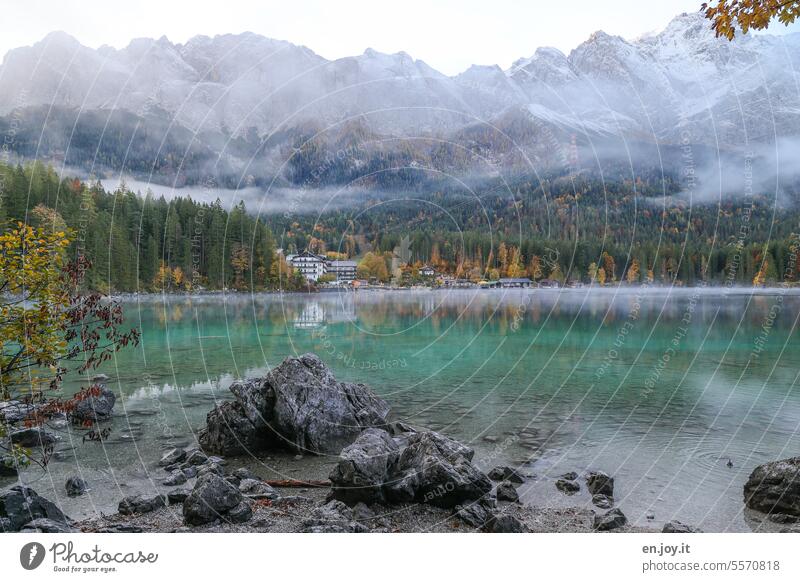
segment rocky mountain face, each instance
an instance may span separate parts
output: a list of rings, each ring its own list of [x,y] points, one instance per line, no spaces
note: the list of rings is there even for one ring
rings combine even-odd
[[[630,41],[598,31],[567,55],[553,48],[540,48],[505,71],[496,66],[475,66],[450,78],[404,52],[390,55],[367,49],[362,55],[329,61],[307,48],[250,34],[196,37],[181,46],[165,39],[136,39],[123,49],[89,49],[65,33],[53,33],[34,45],[9,51],[0,69],[0,132],[14,125],[17,138],[12,148],[22,157],[50,157],[72,165],[119,169],[152,166],[151,176],[225,171],[235,175],[277,176],[296,181],[307,170],[293,158],[299,154],[318,164],[331,147],[343,151],[349,171],[400,161],[457,170],[479,167],[479,172],[523,164],[542,166],[570,164],[570,148],[605,142],[624,149],[629,142],[678,147],[687,142],[731,151],[794,137],[800,133],[800,93],[795,71],[800,63],[800,35],[742,35],[732,42],[716,38],[700,14],[686,14],[676,17],[662,32]]]

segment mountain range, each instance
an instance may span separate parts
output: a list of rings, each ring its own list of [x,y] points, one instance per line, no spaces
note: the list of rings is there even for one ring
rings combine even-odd
[[[10,50],[0,67],[0,128],[10,152],[22,159],[43,159],[95,174],[126,173],[173,184],[201,184],[209,175],[229,186],[278,183],[314,187],[360,182],[365,187],[405,186],[421,174],[466,177],[547,172],[613,164],[642,164],[679,169],[689,144],[698,159],[745,156],[748,151],[780,150],[800,135],[800,35],[739,35],[732,41],[716,38],[707,20],[697,13],[676,16],[663,31],[631,40],[597,31],[567,55],[554,48],[541,48],[507,68],[477,65],[449,77],[405,53],[385,54],[369,49],[357,56],[328,60],[305,47],[248,33],[195,38],[177,45],[165,38],[133,40],[126,48],[88,48],[66,33],[54,32],[32,46]]]

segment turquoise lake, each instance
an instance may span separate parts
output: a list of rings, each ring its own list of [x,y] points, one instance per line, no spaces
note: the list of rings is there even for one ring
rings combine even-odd
[[[694,524],[708,531],[746,531],[760,526],[743,513],[742,485],[756,464],[800,453],[800,354],[797,328],[800,297],[790,291],[627,289],[405,291],[207,296],[144,296],[124,301],[127,319],[142,330],[141,346],[121,352],[102,371],[112,377],[110,384],[120,395],[110,438],[104,443],[81,443],[81,432],[63,429],[56,456],[46,472],[28,469],[22,478],[57,497],[76,516],[113,511],[122,495],[155,489],[163,475],[153,465],[167,446],[190,443],[216,401],[229,398],[228,385],[237,377],[262,374],[287,356],[314,351],[330,364],[341,379],[367,383],[391,404],[394,418],[440,431],[476,448],[476,461],[486,470],[497,464],[513,464],[534,477],[520,489],[526,502],[554,505],[589,505],[588,496],[567,497],[555,490],[554,480],[560,473],[597,468],[615,476],[618,504],[634,524],[656,526],[671,518]],[[87,497],[70,501],[63,494],[63,476],[78,471],[96,485]],[[78,389],[74,379],[64,390]]]

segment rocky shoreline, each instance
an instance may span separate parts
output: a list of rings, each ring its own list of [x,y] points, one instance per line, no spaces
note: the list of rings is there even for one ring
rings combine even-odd
[[[473,449],[438,432],[391,420],[390,406],[366,385],[338,382],[329,368],[314,354],[284,360],[265,377],[235,382],[230,388],[235,400],[224,402],[208,413],[206,425],[198,435],[199,446],[170,449],[152,470],[162,493],[130,496],[120,500],[117,514],[74,521],[31,488],[18,484],[0,493],[0,531],[54,532],[382,532],[658,532],[656,528],[632,527],[615,500],[615,478],[599,470],[565,473],[554,480],[553,489],[568,497],[584,489],[590,495],[592,507],[549,508],[520,504],[520,493],[534,476],[502,465],[485,472],[473,462]],[[769,522],[791,531],[800,519],[800,457],[762,465],[755,470],[743,491],[747,507],[766,516]],[[266,455],[321,459],[320,474],[306,474],[287,479],[253,472],[240,461]],[[101,420],[112,415],[114,393],[103,391],[80,413]],[[84,496],[89,485],[77,476],[68,478],[65,487],[68,497]],[[668,533],[693,533],[701,530],[673,520],[659,530]],[[19,436],[44,442],[41,432]]]

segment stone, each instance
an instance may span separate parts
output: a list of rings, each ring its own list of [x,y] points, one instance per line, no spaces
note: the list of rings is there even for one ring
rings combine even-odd
[[[204,449],[224,454],[221,447],[234,448],[241,452],[244,446],[234,447],[231,442],[233,437],[243,436],[247,441],[266,448],[287,448],[299,454],[337,454],[345,447],[353,442],[364,429],[372,427],[385,427],[389,406],[367,386],[337,381],[329,368],[315,354],[306,354],[297,358],[289,357],[263,378],[235,382],[229,387],[236,400],[225,409],[209,413],[207,425],[201,435],[200,442]],[[235,428],[224,428],[219,425],[223,419]]]
[[[509,481],[504,481],[498,485],[496,491],[497,500],[501,501],[518,502],[519,500],[519,495],[516,489],[513,484]]]
[[[218,474],[212,472],[199,476],[192,491],[183,504],[183,511],[184,521],[189,525],[200,525],[212,522],[218,519],[226,520],[228,513],[238,507],[245,499],[238,489]],[[237,512],[233,518],[241,517]]]
[[[526,533],[530,531],[529,528],[516,517],[508,514],[499,514],[492,517],[484,530],[490,533]]]
[[[482,438],[482,440],[491,444],[495,444],[499,441],[499,437],[491,435],[487,435]]]
[[[744,501],[748,508],[767,514],[783,514],[793,516],[800,516],[800,456],[762,464],[754,469],[744,486]]]
[[[568,495],[572,495],[580,490],[580,486],[578,482],[568,480],[561,478],[556,481],[555,485],[558,490]]]
[[[0,493],[0,519],[3,531],[18,531],[26,524],[38,518],[46,518],[57,522],[66,523],[71,521],[56,505],[38,494],[32,489],[23,485],[15,485]]]
[[[183,449],[179,448],[174,448],[164,454],[161,459],[157,464],[162,467],[167,467],[183,462],[186,458],[186,453]]]
[[[414,501],[449,508],[482,498],[492,490],[489,478],[471,463],[474,452],[469,447],[433,431],[421,431],[393,438],[388,432],[380,429],[366,429],[350,447],[343,449],[339,462],[330,475],[333,498],[352,505],[360,501],[368,504],[379,503],[409,503]]]
[[[71,418],[80,422],[87,421],[91,421],[95,422],[110,419],[113,413],[116,397],[113,391],[104,386],[98,386],[89,390],[87,397],[80,400],[76,403],[70,414]]]
[[[485,498],[475,502],[458,506],[456,508],[455,516],[468,525],[476,529],[484,529],[487,525],[494,517],[494,508],[491,502]]]
[[[780,513],[772,513],[767,515],[768,520],[774,523],[785,524],[792,523],[796,523],[800,520],[800,516],[784,514]]]
[[[189,466],[191,467],[187,467],[180,469],[183,474],[187,480],[193,478],[197,476],[197,469],[193,466]]]
[[[0,477],[16,477],[18,474],[18,465],[17,461],[13,455],[5,454],[0,456]]]
[[[662,529],[662,533],[700,533],[702,530],[689,525],[683,523],[677,520],[673,520],[664,524]]]
[[[384,487],[390,480],[390,473],[398,458],[398,446],[388,432],[380,429],[371,428],[364,431],[355,442],[342,450],[340,454],[340,461],[333,470],[330,477],[333,484],[334,497],[350,505],[354,505],[359,502],[364,502],[369,504],[386,502]]]
[[[176,470],[170,474],[168,478],[163,481],[164,486],[176,486],[181,485],[187,482],[187,478],[183,471],[179,470]]]
[[[142,533],[145,531],[143,527],[137,525],[125,523],[121,523],[117,524],[113,524],[105,527],[98,530],[98,533]]]
[[[42,427],[36,427],[22,428],[10,432],[9,437],[12,443],[26,448],[30,448],[42,446],[46,447],[54,444],[59,440],[58,436]]]
[[[101,373],[99,374],[94,375],[89,379],[93,383],[101,383],[101,384],[106,382],[111,379],[108,375]]]
[[[46,518],[37,518],[25,524],[20,531],[22,533],[78,533],[80,530],[72,526],[67,523]]]
[[[235,507],[227,512],[225,516],[225,520],[231,523],[244,523],[251,519],[253,513],[250,504],[245,501],[243,501]]]
[[[233,476],[240,480],[250,479],[255,480],[260,480],[260,477],[256,475],[253,471],[245,467],[241,467],[233,471]]]
[[[195,466],[202,465],[208,462],[209,460],[208,456],[199,450],[196,449],[187,454],[185,463],[190,466]]]
[[[604,472],[600,471],[592,471],[586,474],[586,480],[587,488],[592,495],[603,494],[609,497],[613,497],[614,491],[614,479]]]
[[[78,476],[74,475],[67,478],[65,482],[65,486],[66,494],[70,497],[74,497],[82,495],[88,490],[88,485],[85,480]]]
[[[525,482],[525,477],[515,469],[505,466],[499,466],[492,469],[488,474],[489,478],[494,481],[509,481],[520,484]]]
[[[562,474],[558,478],[570,481],[574,481],[578,479],[578,473],[573,471]]]
[[[199,433],[198,440],[204,450],[211,451],[227,456],[243,455],[265,449],[268,439],[247,419],[243,406],[238,401],[229,401],[223,403],[207,414],[206,425]]]
[[[126,497],[119,503],[118,510],[119,514],[127,515],[147,513],[160,509],[166,505],[167,499],[165,495],[145,496],[147,495],[135,495]]]
[[[0,402],[0,420],[3,424],[8,425],[20,422],[24,420],[37,410],[38,405],[25,403],[15,400],[9,400],[4,402]]]
[[[187,488],[179,488],[171,490],[167,494],[167,500],[170,505],[178,504],[182,504],[184,502],[191,492],[191,489]]]
[[[596,531],[608,531],[622,527],[627,524],[627,518],[618,507],[603,514],[595,516],[593,526]]]
[[[332,500],[325,504],[314,509],[309,519],[303,521],[303,531],[310,533],[363,533],[368,531],[367,527],[354,519],[352,510],[346,505],[340,501],[336,500]]]
[[[196,466],[196,476],[199,477],[206,474],[213,473],[221,476],[225,475],[223,469],[218,465],[210,463]]]
[[[276,499],[280,496],[275,489],[263,481],[256,479],[242,479],[238,486],[239,491],[246,497],[252,499]]]
[[[603,509],[610,509],[613,505],[613,499],[603,494],[597,494],[592,496],[592,503],[597,507]]]

